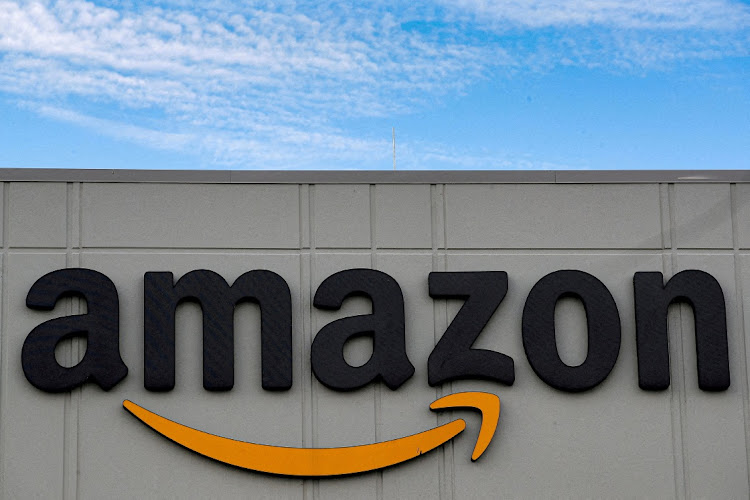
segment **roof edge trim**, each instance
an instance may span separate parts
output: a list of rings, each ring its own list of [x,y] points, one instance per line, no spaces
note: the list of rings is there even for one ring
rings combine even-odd
[[[307,184],[439,184],[447,183],[466,184],[499,183],[678,183],[750,183],[750,170],[638,170],[492,171],[463,170],[459,171],[437,170],[410,171],[366,170],[319,171],[241,170],[154,170],[70,169],[0,168],[0,182],[35,182],[174,183]]]

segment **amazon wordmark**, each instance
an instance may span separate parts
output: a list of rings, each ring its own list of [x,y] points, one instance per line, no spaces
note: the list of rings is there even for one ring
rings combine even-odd
[[[199,302],[203,317],[203,386],[210,391],[229,391],[234,385],[234,309],[241,302],[252,302],[260,305],[261,367],[262,388],[275,391],[287,390],[293,385],[292,302],[290,289],[284,279],[270,270],[246,271],[230,285],[219,274],[208,270],[194,270],[175,280],[171,272],[146,272],[144,278],[144,388],[153,391],[169,391],[175,386],[175,313],[181,302]],[[612,371],[619,353],[621,336],[620,317],[616,303],[606,286],[597,278],[580,270],[559,270],[542,277],[528,293],[519,327],[525,352],[533,371],[546,383],[562,391],[575,392],[591,389],[601,383]],[[119,301],[117,289],[108,276],[90,269],[59,269],[38,279],[29,291],[25,304],[31,309],[52,310],[63,296],[78,296],[87,302],[87,313],[50,319],[30,331],[22,348],[22,366],[29,383],[46,392],[65,392],[90,381],[109,391],[129,373],[119,351]],[[378,380],[395,391],[415,373],[406,351],[404,298],[397,280],[385,273],[370,269],[348,269],[325,278],[315,293],[313,307],[337,311],[348,297],[363,296],[372,302],[372,313],[338,319],[322,327],[313,340],[310,353],[313,374],[322,384],[336,391],[356,390]],[[670,385],[667,310],[675,301],[691,305],[694,313],[699,388],[708,391],[726,391],[730,383],[724,292],[714,277],[700,270],[685,270],[665,282],[660,272],[636,272],[633,279],[639,386],[645,390],[664,390]],[[452,380],[478,378],[512,386],[515,379],[514,360],[506,354],[472,347],[508,291],[508,274],[502,271],[430,272],[425,289],[434,300],[457,299],[464,303],[430,354],[427,366],[429,384],[435,386]],[[557,302],[568,295],[582,302],[587,317],[588,349],[585,361],[575,367],[561,360],[556,345],[554,315]],[[57,363],[54,350],[59,342],[69,337],[86,337],[87,345],[84,357],[76,366],[64,367]],[[351,366],[344,357],[344,346],[352,337],[366,336],[372,340],[372,355],[363,366]]]

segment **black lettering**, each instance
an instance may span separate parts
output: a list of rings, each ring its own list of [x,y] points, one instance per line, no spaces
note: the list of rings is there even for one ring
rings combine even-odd
[[[667,328],[669,304],[681,302],[689,304],[693,310],[696,342],[698,381],[700,389],[707,391],[724,391],[730,386],[725,300],[721,287],[714,277],[705,272],[697,270],[687,270],[675,274],[665,285],[661,272],[636,272],[633,279],[635,299],[636,327],[639,386],[645,390],[666,390],[670,384],[670,366]]]
[[[395,390],[413,375],[414,369],[407,356],[405,348],[405,328],[403,296],[399,285],[393,278],[383,272],[367,269],[352,269],[335,273],[320,284],[314,298],[314,306],[321,309],[338,310],[346,298],[353,296],[367,296],[372,302],[372,314],[354,316],[336,320],[323,327],[316,335],[311,347],[311,361],[313,373],[320,382],[333,390],[346,391],[357,389],[381,378],[390,389]],[[360,367],[353,367],[345,361],[343,350],[348,339],[363,335],[372,335],[373,351],[369,361]]]
[[[120,355],[119,344],[119,302],[117,290],[111,280],[101,273],[88,269],[63,269],[49,273],[37,280],[31,288],[26,299],[27,308],[51,311],[60,299],[67,296],[83,297],[87,304],[87,313],[52,319],[41,324],[32,330],[27,337],[22,348],[22,367],[27,380],[36,387],[47,392],[64,392],[69,391],[91,380],[105,390],[109,390],[126,377],[128,370]],[[75,337],[81,337],[87,340],[86,351],[81,361],[73,367],[64,367],[58,364],[55,358],[55,348],[60,341]]]
[[[560,390],[571,392],[578,392],[590,389],[601,383],[610,374],[618,357],[621,339],[620,320],[616,304],[606,286],[590,274],[575,270],[561,270],[549,274],[538,281],[531,290],[525,303],[522,320],[522,333],[524,349],[533,370],[547,384]],[[588,350],[586,360],[579,366],[567,366],[559,356],[556,346],[554,316],[557,301],[564,297],[574,297],[581,301],[586,312],[588,332]]]
[[[145,387],[152,391],[169,391],[175,387],[175,315],[177,306],[184,301],[195,301],[200,304],[203,314],[203,384],[205,389],[215,391],[232,389],[234,382],[234,309],[238,303],[246,301],[259,303],[261,314],[261,357],[262,387],[267,390],[288,390],[292,384],[292,365],[291,294],[287,284],[279,275],[267,270],[255,270],[244,273],[231,286],[217,273],[206,270],[195,270],[186,274],[174,285],[172,272],[146,272],[144,279],[144,357]]]
[[[511,386],[515,379],[513,358],[498,352],[480,349],[472,349],[472,346],[500,304],[507,292],[508,282],[507,272],[489,271],[487,272],[433,272],[429,274],[429,293],[432,298],[461,299],[465,301],[461,308],[431,353],[428,360],[428,382],[431,387],[454,380],[473,378],[492,380]]]

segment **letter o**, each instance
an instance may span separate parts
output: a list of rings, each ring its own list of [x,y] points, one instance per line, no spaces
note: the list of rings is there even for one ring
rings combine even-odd
[[[528,295],[524,308],[522,320],[522,335],[524,350],[534,372],[547,384],[557,389],[568,392],[579,392],[591,389],[601,383],[611,372],[618,357],[621,339],[621,331],[619,313],[614,299],[604,284],[592,275],[579,270],[559,270],[546,275],[536,283]],[[582,302],[586,315],[588,331],[588,352],[584,362],[577,366],[566,365],[561,359],[556,346],[554,315],[557,301],[565,297],[574,297]]]

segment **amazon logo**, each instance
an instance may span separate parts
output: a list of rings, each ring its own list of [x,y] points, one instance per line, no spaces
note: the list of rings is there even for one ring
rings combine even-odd
[[[151,391],[169,391],[175,387],[175,318],[178,305],[189,300],[201,305],[203,321],[203,387],[210,391],[229,391],[234,386],[234,309],[241,302],[254,302],[260,307],[261,379],[263,390],[284,391],[293,387],[292,306],[290,287],[282,277],[269,270],[246,271],[230,285],[218,274],[208,270],[194,270],[175,280],[171,272],[145,272],[144,279],[144,389]],[[603,382],[614,367],[620,350],[621,332],[619,310],[610,292],[598,278],[579,270],[559,270],[542,277],[528,292],[521,319],[520,332],[526,357],[535,374],[548,385],[565,392],[587,391]],[[27,293],[26,306],[38,310],[52,310],[61,298],[72,295],[86,300],[87,313],[51,319],[35,327],[26,337],[21,354],[23,371],[28,381],[43,392],[66,392],[89,382],[109,391],[127,376],[128,370],[119,351],[119,296],[113,281],[98,271],[80,268],[55,270],[38,279]],[[386,273],[370,269],[348,269],[325,278],[314,295],[313,307],[337,311],[348,297],[361,296],[372,301],[372,313],[337,319],[319,329],[309,350],[313,376],[333,391],[353,391],[378,381],[397,391],[416,371],[406,354],[404,297],[397,281]],[[702,270],[688,270],[676,274],[666,281],[660,272],[636,272],[633,279],[639,388],[656,392],[670,387],[667,326],[668,308],[672,303],[687,303],[694,312],[698,386],[705,391],[726,391],[730,383],[724,292],[714,277]],[[316,477],[349,474],[378,469],[418,457],[452,439],[466,428],[462,418],[420,433],[385,442],[340,448],[290,448],[232,440],[186,427],[126,400],[122,406],[154,431],[197,453],[235,466],[273,474]],[[508,273],[501,271],[429,272],[426,290],[434,300],[458,299],[464,303],[428,357],[428,384],[434,386],[461,379],[486,379],[509,387],[515,380],[514,359],[499,352],[472,347],[508,291]],[[557,350],[554,317],[556,303],[565,296],[580,300],[585,310],[588,334],[588,353],[582,364],[571,366],[562,361]],[[482,412],[482,424],[472,459],[477,460],[488,446],[498,423],[500,402],[494,394],[470,392],[448,395],[433,402],[429,409],[468,408]],[[82,360],[72,368],[59,365],[54,354],[59,341],[73,337],[84,337],[88,343]],[[372,355],[364,365],[353,367],[344,359],[344,346],[352,337],[367,336],[372,340]]]

